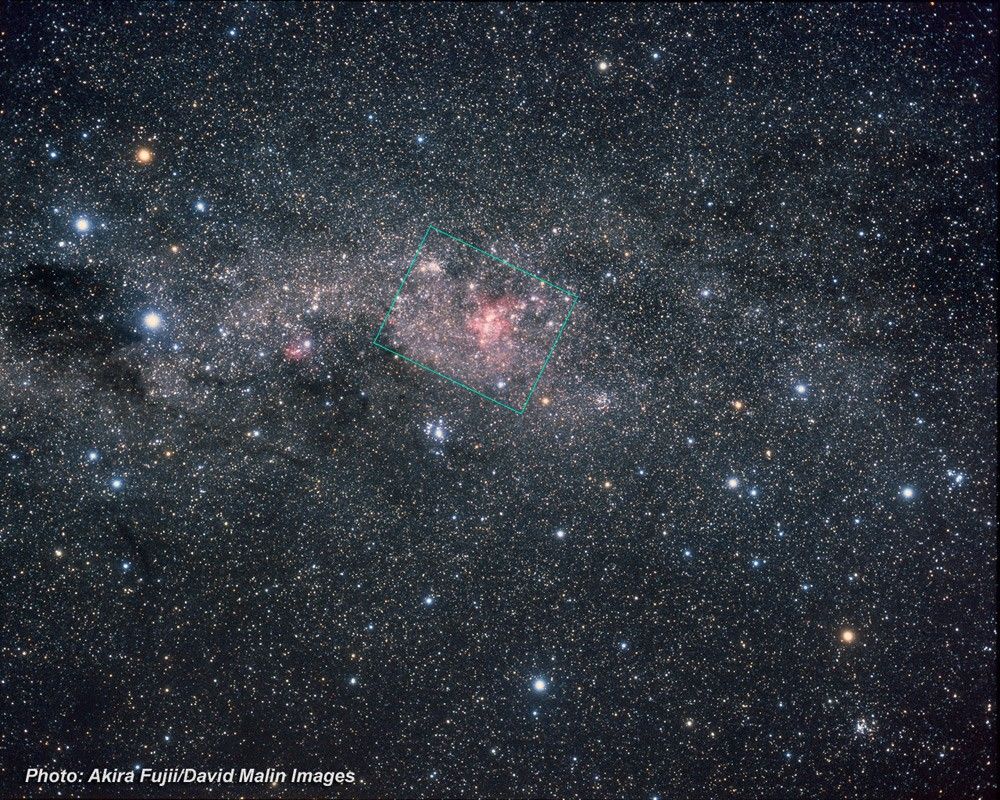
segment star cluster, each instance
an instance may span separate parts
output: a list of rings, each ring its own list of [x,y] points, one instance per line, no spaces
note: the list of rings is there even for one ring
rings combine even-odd
[[[651,5],[8,3],[0,12],[0,158],[4,175],[0,234],[0,794],[141,797],[137,786],[26,786],[26,768],[259,767],[354,770],[359,782],[337,792],[364,797],[892,798],[909,796],[990,797],[996,790],[996,8],[984,4]],[[581,297],[525,414],[511,414],[370,344],[422,232],[437,224]],[[520,356],[523,291],[431,295],[464,342],[440,347],[495,382],[505,356]],[[312,796],[305,787],[240,786],[240,796]],[[438,330],[425,321],[411,344]]]

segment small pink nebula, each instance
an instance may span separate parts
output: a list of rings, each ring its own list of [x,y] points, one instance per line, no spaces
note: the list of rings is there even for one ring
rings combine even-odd
[[[314,344],[310,333],[302,333],[297,335],[284,345],[282,352],[285,359],[292,362],[300,362],[310,356],[313,351]]]
[[[512,312],[515,306],[515,300],[509,297],[502,297],[495,299],[477,300],[477,307],[466,323],[467,328],[475,337],[480,348],[487,348],[501,342],[509,340],[515,328]]]

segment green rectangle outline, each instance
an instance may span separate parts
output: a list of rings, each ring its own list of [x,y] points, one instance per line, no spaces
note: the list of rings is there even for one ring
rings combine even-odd
[[[535,274],[523,269],[433,225],[429,225],[420,242],[383,319],[372,341],[373,345],[469,391],[478,396],[499,406],[523,415],[568,324],[571,315],[579,299],[578,295]],[[559,291],[573,299],[569,309],[521,408],[516,408],[481,392],[453,377],[440,372],[399,352],[380,343],[378,339],[385,327],[403,289],[432,230]]]

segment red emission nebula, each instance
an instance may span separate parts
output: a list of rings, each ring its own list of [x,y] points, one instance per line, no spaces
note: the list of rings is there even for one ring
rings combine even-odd
[[[388,347],[444,375],[517,408],[524,402],[568,311],[570,299],[559,290],[516,269],[441,237],[427,243],[396,301],[380,339]]]
[[[476,338],[478,346],[485,350],[496,344],[509,343],[519,317],[515,310],[517,302],[513,297],[506,296],[494,299],[475,298],[476,308],[466,322],[466,327]]]

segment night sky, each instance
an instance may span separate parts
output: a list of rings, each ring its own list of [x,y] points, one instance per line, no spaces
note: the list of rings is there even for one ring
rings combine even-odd
[[[997,14],[991,5],[574,6],[0,3],[0,796],[317,796],[308,786],[25,785],[25,769],[264,768],[355,771],[357,781],[323,793],[367,797],[829,798],[993,797],[996,788]],[[580,297],[525,413],[513,413],[372,344],[427,226],[436,226]],[[476,262],[443,249],[407,302],[424,321],[400,335],[401,347],[433,347],[455,376],[522,384],[550,343],[551,296],[533,300],[523,282],[474,289]]]

